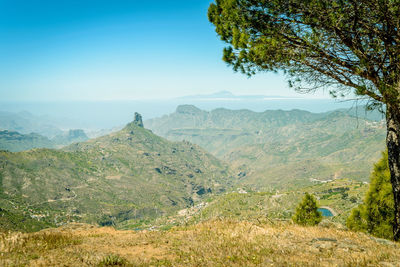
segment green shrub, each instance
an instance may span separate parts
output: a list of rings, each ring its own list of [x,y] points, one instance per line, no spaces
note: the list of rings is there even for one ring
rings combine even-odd
[[[393,239],[394,207],[394,201],[392,187],[390,180],[390,173],[388,165],[388,157],[387,153],[383,153],[382,159],[374,165],[374,170],[371,175],[371,181],[370,186],[363,203],[356,208],[352,210],[351,214],[347,220],[346,224],[349,229],[357,231],[364,231],[381,238]]]
[[[124,258],[114,254],[111,254],[104,257],[103,258],[98,264],[98,266],[127,266],[128,264],[127,260]]]
[[[322,214],[318,211],[318,207],[316,201],[314,197],[308,193],[306,193],[302,201],[298,206],[296,209],[296,213],[295,214],[292,218],[295,223],[302,225],[306,225],[311,226],[316,225],[321,222],[322,218]]]

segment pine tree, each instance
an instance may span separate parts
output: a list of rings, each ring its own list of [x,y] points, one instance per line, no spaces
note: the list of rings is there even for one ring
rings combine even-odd
[[[300,91],[311,92],[320,89],[328,89],[333,97],[349,95],[369,100],[368,108],[377,107],[386,113],[387,136],[386,140],[394,201],[394,240],[400,240],[400,99],[400,5],[398,0],[316,0],[310,1],[296,0],[216,0],[210,5],[208,14],[210,22],[214,24],[217,33],[227,45],[223,53],[223,60],[235,69],[251,76],[262,71],[282,71],[287,74],[289,85]]]
[[[322,220],[322,216],[321,212],[318,211],[318,207],[316,201],[314,197],[308,193],[306,193],[302,201],[298,206],[296,209],[296,212],[292,219],[296,223],[302,225],[306,225],[310,226],[317,225]]]
[[[346,224],[349,229],[367,232],[378,237],[393,239],[394,209],[394,200],[393,196],[388,163],[388,157],[387,153],[383,153],[382,159],[374,165],[374,170],[371,175],[371,181],[370,186],[365,198],[364,203],[353,209],[351,214],[347,220]]]

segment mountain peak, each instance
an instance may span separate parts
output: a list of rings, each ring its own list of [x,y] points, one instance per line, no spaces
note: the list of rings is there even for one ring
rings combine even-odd
[[[179,105],[176,110],[176,113],[189,114],[194,115],[202,112],[202,110],[193,105]]]
[[[137,112],[135,112],[134,115],[134,119],[126,125],[124,129],[131,130],[135,128],[143,128],[144,130],[144,126],[141,114],[140,114]]]

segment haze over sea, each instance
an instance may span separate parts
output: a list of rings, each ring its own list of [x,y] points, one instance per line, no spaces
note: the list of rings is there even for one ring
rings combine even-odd
[[[361,102],[345,101],[330,99],[290,98],[273,96],[269,97],[258,96],[256,97],[209,97],[213,95],[209,95],[205,97],[196,96],[166,99],[124,100],[96,101],[58,101],[36,102],[0,102],[0,111],[15,112],[21,112],[26,111],[38,116],[48,116],[54,118],[58,123],[59,127],[66,128],[99,129],[106,129],[118,126],[123,125],[132,120],[134,112],[140,112],[145,120],[165,115],[174,112],[178,105],[186,104],[190,104],[204,110],[210,110],[218,108],[236,109],[247,109],[258,112],[281,109],[286,110],[298,109],[305,110],[312,112],[324,112],[341,108],[351,109],[363,104]],[[364,111],[359,107],[361,117]]]

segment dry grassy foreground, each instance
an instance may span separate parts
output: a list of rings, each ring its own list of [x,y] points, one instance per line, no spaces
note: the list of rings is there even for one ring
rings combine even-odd
[[[36,266],[166,266],[327,266],[400,266],[400,245],[388,241],[373,238],[361,233],[355,233],[334,228],[312,227],[302,227],[286,223],[273,224],[256,224],[248,222],[239,222],[223,220],[214,220],[191,226],[174,228],[168,231],[135,232],[131,231],[118,231],[111,228],[98,228],[93,226],[81,224],[72,224],[61,228],[44,230],[33,234],[9,233],[0,235],[0,266],[19,266],[23,265]]]

